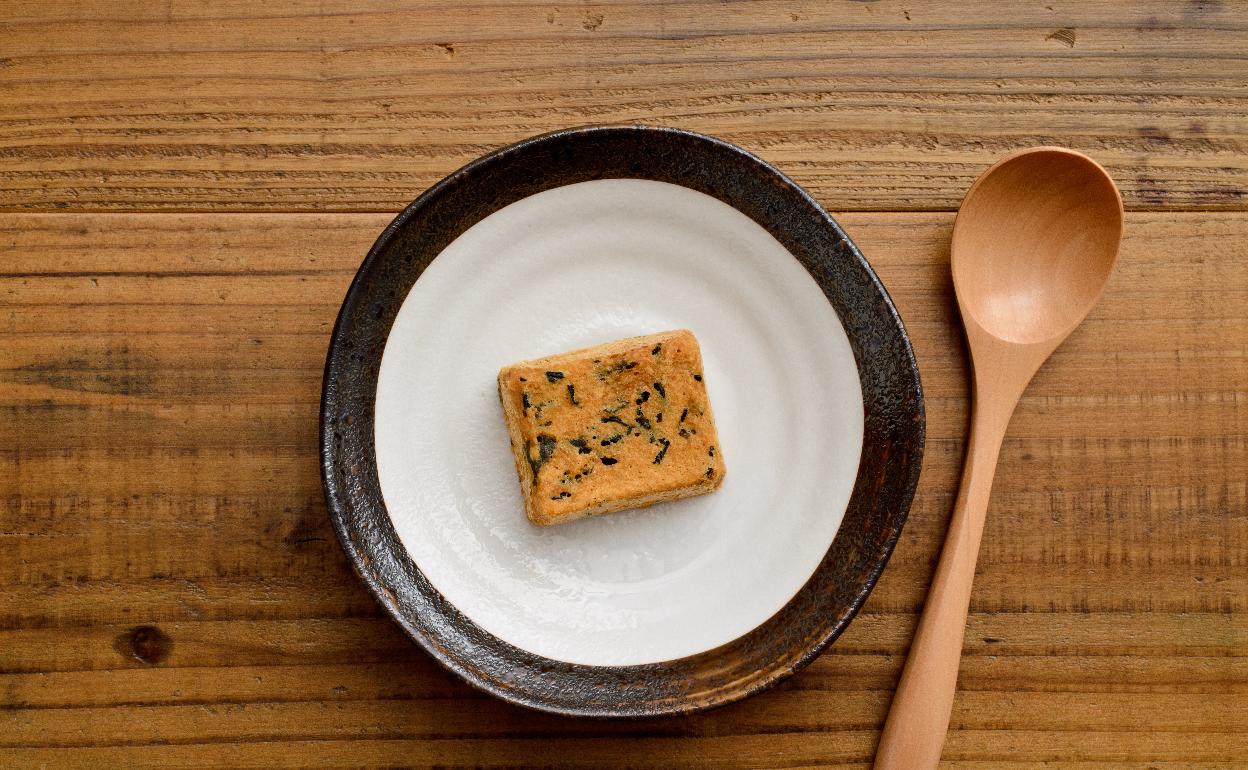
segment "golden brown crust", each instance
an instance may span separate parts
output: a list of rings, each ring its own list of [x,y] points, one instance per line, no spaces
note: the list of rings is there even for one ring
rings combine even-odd
[[[703,380],[700,350],[692,332],[681,330],[632,338],[504,367],[499,374],[499,389],[529,520],[543,526],[705,493],[719,487],[726,472]]]

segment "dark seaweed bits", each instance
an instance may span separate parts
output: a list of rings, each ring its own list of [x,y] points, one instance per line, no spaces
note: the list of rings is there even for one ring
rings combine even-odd
[[[616,464],[619,461],[615,458],[609,457],[602,457],[601,460],[602,464],[608,466]]]
[[[595,373],[598,380],[603,381],[612,376],[618,375],[627,370],[631,370],[637,366],[637,362],[629,362],[622,360],[617,360],[608,366],[599,368]]]
[[[656,415],[655,422],[660,423],[662,422],[663,418],[663,413],[659,411]]]
[[[638,406],[639,405],[643,404],[650,399],[650,392],[647,390],[642,390],[639,396],[635,402]]]
[[[715,456],[716,450],[714,446],[710,446],[708,450],[708,456],[713,457]]]
[[[692,378],[696,381],[700,382],[704,379],[703,378],[701,374],[694,373]]]
[[[599,418],[601,423],[614,423],[623,426],[627,429],[632,428],[629,424],[617,416],[611,414],[611,416]]]
[[[532,443],[526,439],[525,453],[532,472],[532,483],[536,486],[540,469],[553,455],[556,445],[556,441],[554,437],[547,434],[539,434],[537,438],[538,442],[538,458],[533,458],[532,453]]]
[[[665,390],[662,384],[658,382],[653,382],[652,386],[657,393],[658,393],[661,398],[666,398]]]
[[[578,406],[581,404],[576,400],[575,390],[575,386],[572,384],[568,384],[567,389],[569,400],[572,405]]]
[[[650,421],[643,412],[639,406],[638,408],[635,417],[637,424],[644,429],[648,430],[652,428],[652,425]]]
[[[708,467],[705,474],[707,478],[712,478],[714,474],[714,470],[713,467]]]
[[[688,410],[687,408],[682,411],[678,422],[683,423],[688,415]]]
[[[662,347],[662,343],[658,343],[652,348],[651,353],[653,355],[658,355],[661,351]]]
[[[659,439],[662,447],[653,460],[653,464],[660,464],[664,458],[670,446],[670,441],[666,439]]]
[[[546,371],[545,375],[548,381],[552,384],[564,378],[564,373],[559,371]]]
[[[566,491],[562,491],[557,495],[551,497],[550,499],[556,501],[561,499],[565,499],[571,497],[571,493]]]
[[[687,438],[691,435],[689,431],[685,428],[681,428],[678,432],[678,435],[683,438]]]
[[[526,392],[522,394],[522,405],[525,412],[531,408],[531,404],[528,393]]]
[[[552,436],[548,434],[539,434],[537,437],[539,448],[539,462],[543,463],[549,460],[553,455],[558,441]]]
[[[589,454],[591,450],[586,439],[582,437],[580,438],[572,439],[568,442],[574,447],[577,448],[580,454]]]

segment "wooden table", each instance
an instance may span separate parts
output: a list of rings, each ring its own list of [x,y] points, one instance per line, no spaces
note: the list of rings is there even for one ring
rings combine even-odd
[[[1049,142],[1073,146],[1101,159],[1120,183],[1130,211],[1120,264],[1106,298],[1035,380],[1011,425],[993,497],[945,759],[947,768],[1248,768],[1248,6],[1235,1],[809,2],[398,3],[391,1],[128,3],[7,1],[0,10],[0,685],[0,767],[409,766],[521,768],[868,767],[949,515],[967,427],[967,359],[955,317],[947,265],[951,215],[972,178],[1006,150]],[[681,126],[733,140],[780,166],[834,212],[888,284],[913,337],[927,395],[929,441],[921,488],[893,562],[849,632],[813,666],[773,692],[704,716],[632,723],[577,721],[525,712],[480,695],[437,667],[385,619],[348,566],[327,522],[317,467],[317,412],[323,356],[338,304],[365,250],[394,213],[431,183],[481,153],[537,132],[584,123],[636,121]]]

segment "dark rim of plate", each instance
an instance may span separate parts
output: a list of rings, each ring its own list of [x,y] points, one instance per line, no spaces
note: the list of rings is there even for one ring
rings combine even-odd
[[[330,516],[347,555],[376,598],[406,633],[437,661],[475,687],[516,704],[558,714],[599,717],[640,717],[688,713],[731,703],[775,685],[815,659],[849,625],[885,567],[906,519],[920,473],[925,424],[919,372],[901,319],[877,276],[836,222],[802,188],[766,162],[730,143],[683,130],[633,125],[574,128],[530,138],[484,156],[444,178],[409,205],[379,236],[350,286],[333,331],[324,376],[320,427],[323,482]],[[782,609],[756,629],[712,650],[675,660],[634,666],[591,666],[568,663],[532,654],[489,634],[453,606],[427,581],[396,535],[380,492],[374,444],[374,405],[380,364],[389,331],[403,300],[424,269],[454,239],[484,217],[520,199],[554,187],[604,178],[636,178],[675,183],[710,195],[744,212],[778,239],[809,271],[842,321],[857,362],[865,406],[865,433],[859,470],[842,525],[815,573]]]

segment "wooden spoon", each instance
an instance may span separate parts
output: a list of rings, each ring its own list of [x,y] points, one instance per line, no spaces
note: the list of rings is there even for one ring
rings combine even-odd
[[[937,767],[950,718],[974,574],[996,462],[1010,417],[1026,386],[1043,362],[1086,316],[1102,294],[1117,255],[1123,223],[1123,207],[1119,191],[1103,168],[1085,155],[1062,148],[1042,147],[1011,154],[987,170],[970,188],[955,219],[951,251],[953,282],[971,353],[973,373],[971,429],[961,485],[934,580],[876,752],[875,770],[926,770]]]

